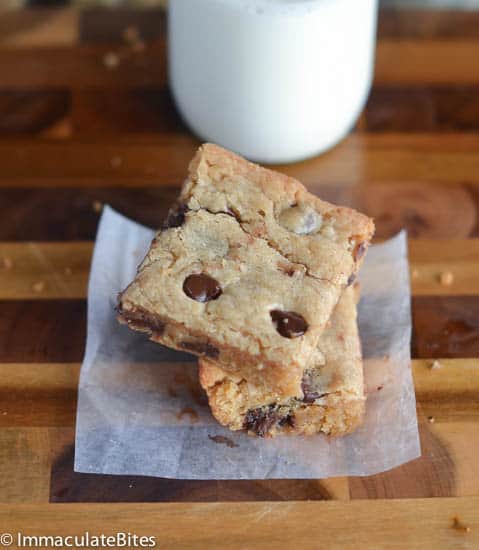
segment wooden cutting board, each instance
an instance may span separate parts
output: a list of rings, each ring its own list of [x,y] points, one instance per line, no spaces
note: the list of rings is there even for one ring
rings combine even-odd
[[[278,168],[301,179],[321,197],[360,208],[376,218],[379,239],[389,237],[403,227],[409,230],[413,303],[413,364],[423,457],[386,473],[370,477],[321,480],[230,481],[189,481],[77,474],[73,470],[76,389],[85,340],[86,286],[97,223],[104,202],[147,225],[158,226],[184,177],[186,164],[198,144],[178,118],[166,86],[165,19],[162,11],[88,11],[80,13],[66,7],[55,11],[24,11],[0,16],[0,373],[0,533],[9,533],[70,535],[128,530],[155,537],[159,548],[479,548],[479,13],[398,10],[381,12],[375,84],[367,106],[353,133],[335,149],[320,158]],[[135,27],[145,39],[145,48],[133,48],[124,41],[126,27]],[[437,358],[440,368],[430,369]]]

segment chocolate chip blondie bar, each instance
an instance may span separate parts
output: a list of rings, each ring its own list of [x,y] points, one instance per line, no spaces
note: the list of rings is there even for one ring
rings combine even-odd
[[[354,278],[374,231],[374,225],[369,218],[348,208],[336,207],[312,195],[296,180],[260,167],[214,145],[207,144],[201,147],[191,163],[180,197],[155,239],[134,280],[119,297],[119,319],[134,329],[146,332],[157,342],[215,360],[227,370],[253,381],[266,382],[280,396],[298,396],[305,365],[311,356],[342,291]]]
[[[325,365],[319,365],[313,360],[304,372],[302,382],[302,395],[293,398],[277,400],[274,392],[266,384],[254,385],[239,376],[227,372],[216,364],[200,358],[200,383],[207,393],[211,410],[218,421],[232,430],[244,429],[252,434],[264,437],[283,433],[308,435],[320,432],[332,435],[343,435],[353,430],[362,420],[365,408],[361,351],[356,319],[356,289],[350,286],[343,294],[331,318],[331,322],[321,337],[318,346],[325,359]]]

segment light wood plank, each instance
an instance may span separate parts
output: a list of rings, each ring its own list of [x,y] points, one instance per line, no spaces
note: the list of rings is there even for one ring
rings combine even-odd
[[[14,533],[53,535],[70,535],[83,533],[87,530],[91,533],[112,533],[128,530],[133,526],[135,534],[156,536],[157,546],[166,549],[239,548],[338,548],[342,549],[399,548],[473,548],[479,544],[479,497],[457,498],[337,503],[333,502],[175,504],[117,504],[95,505],[87,504],[38,506],[32,505],[0,506],[0,522]]]
[[[36,242],[24,243],[0,243],[0,299],[68,299],[85,298],[87,294],[87,287],[93,243],[89,242],[47,243]],[[450,240],[410,239],[409,244],[411,271],[412,294],[416,296],[423,295],[442,296],[479,295],[479,239]]]
[[[72,242],[67,244],[49,243],[35,243],[0,243],[0,299],[5,299],[17,297],[21,299],[78,298],[86,297],[90,263],[93,245],[89,242]]]
[[[17,427],[73,427],[75,422],[76,394],[80,367],[80,363],[0,363],[0,427],[6,428]],[[425,360],[412,360],[412,366],[418,403],[422,417],[433,416],[438,423],[479,421],[479,359],[438,359],[439,368],[431,368],[434,358]]]
[[[419,239],[409,239],[409,255],[411,267],[411,274],[412,294],[416,296],[423,295],[449,296],[454,295],[469,295],[473,296],[479,294],[479,239],[445,240]]]
[[[200,143],[189,135],[154,135],[146,134],[119,138],[115,141],[65,142],[36,142],[21,140],[0,143],[0,156],[2,163],[0,186],[70,186],[74,185],[95,186],[122,186],[171,185],[180,184],[184,179],[189,161]],[[451,184],[479,182],[479,134],[416,134],[389,133],[385,134],[353,134],[328,153],[293,165],[278,165],[277,169],[300,179],[307,185],[334,184],[350,187],[361,184],[409,181]]]
[[[473,358],[469,359],[448,359],[430,360],[413,360],[416,395],[425,416],[433,416],[436,421],[472,420],[479,421],[479,359]],[[477,440],[479,444],[479,430]]]
[[[48,428],[0,428],[0,502],[18,503],[23,502],[27,503],[48,502],[51,464],[51,460]],[[0,526],[5,525],[0,520]]]
[[[45,363],[41,364],[31,363],[2,363],[0,367],[0,427],[4,428],[19,427],[23,428],[36,427],[73,427],[75,423],[75,418],[78,382],[80,369],[80,363]]]

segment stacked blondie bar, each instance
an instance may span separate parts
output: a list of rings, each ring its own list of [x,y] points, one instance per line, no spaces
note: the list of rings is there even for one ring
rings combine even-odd
[[[154,240],[134,280],[119,297],[119,320],[133,329],[148,333],[152,340],[199,356],[199,379],[207,394],[212,412],[219,422],[233,430],[245,430],[259,437],[284,433],[312,434],[319,432],[335,435],[347,434],[360,423],[365,409],[361,349],[357,325],[358,288],[354,281],[374,231],[373,221],[352,209],[332,205],[312,195],[296,180],[257,166],[215,145],[207,144],[201,147],[192,161],[180,196]]]

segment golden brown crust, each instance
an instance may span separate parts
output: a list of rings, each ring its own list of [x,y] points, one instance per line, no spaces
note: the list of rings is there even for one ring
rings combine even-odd
[[[335,213],[343,215],[349,223],[355,227],[358,235],[369,241],[372,237],[374,232],[374,224],[371,218],[348,207],[338,206],[323,200],[309,192],[301,182],[289,176],[263,167],[257,164],[248,161],[242,157],[215,144],[205,143],[199,149],[189,165],[190,177],[203,171],[206,164],[206,169],[216,166],[221,166],[223,175],[240,175],[258,185],[266,195],[274,201],[288,199],[292,202],[303,200],[314,203],[318,210],[323,213]]]
[[[209,355],[233,375],[238,374],[257,384],[266,384],[284,398],[299,394],[303,368],[314,354],[319,362],[316,346],[342,291],[359,266],[373,230],[372,220],[349,209],[336,207],[313,196],[296,180],[259,167],[214,145],[206,144],[198,152],[190,166],[190,174],[181,193],[182,208],[181,223],[171,224],[158,233],[133,282],[120,296],[119,315],[131,328],[154,333],[154,340],[178,349],[185,349],[200,356]],[[184,285],[189,276],[205,274],[214,279],[221,291],[220,297],[204,302],[195,300],[185,294]],[[280,332],[276,316],[276,312],[292,314],[304,322],[304,328],[289,338]],[[148,326],[147,319],[163,323],[163,331]],[[131,318],[138,310],[146,313],[140,321]]]
[[[181,199],[192,208],[205,208],[213,212],[233,210],[240,220],[244,230],[256,236],[265,238],[292,261],[307,264],[310,274],[345,286],[352,274],[357,274],[375,230],[373,220],[351,208],[336,206],[312,194],[297,180],[247,161],[241,157],[216,145],[208,143],[200,147],[189,167],[190,175],[182,191]],[[281,214],[290,209],[292,205],[308,207],[310,214],[320,214],[320,227],[312,233],[300,234],[285,230],[281,223]]]
[[[302,397],[311,397],[311,387],[306,395],[291,399],[279,399],[267,384],[258,385],[249,383],[238,375],[233,376],[212,361],[201,359],[199,371],[200,383],[207,393],[212,413],[219,422],[233,430],[248,428],[248,418],[255,415],[251,422],[249,431],[258,433],[258,428],[263,431],[260,435],[275,435],[279,433],[311,434],[321,432],[331,435],[343,435],[352,431],[359,425],[364,414],[365,406],[361,351],[356,318],[356,305],[358,297],[358,289],[357,286],[346,289],[332,316],[330,325],[321,338],[318,346],[324,354],[326,365],[308,365],[308,384],[312,384],[317,398],[310,402],[304,402]],[[272,414],[276,418],[276,422],[268,422]]]

